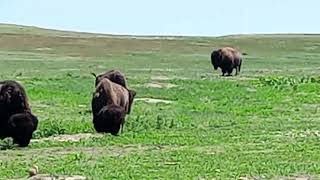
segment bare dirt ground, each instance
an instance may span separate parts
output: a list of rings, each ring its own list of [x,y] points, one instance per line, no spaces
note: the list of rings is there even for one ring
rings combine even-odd
[[[84,133],[80,133],[82,134],[78,134],[66,135],[68,134],[63,135],[48,137],[49,138],[33,139],[30,141],[35,142],[52,141],[67,142],[77,142],[81,140],[84,140],[92,138],[98,138],[103,137],[103,134],[98,134]]]
[[[27,178],[11,179],[14,180],[26,180],[24,179],[31,180],[87,180],[87,178],[83,176],[73,176],[57,175],[40,174]]]
[[[135,101],[141,101],[152,104],[162,103],[167,104],[172,104],[173,102],[174,101],[160,99],[150,98],[136,98]]]
[[[167,89],[177,87],[177,85],[170,83],[161,83],[155,82],[153,83],[149,83],[145,85],[146,87],[151,88],[165,88]]]
[[[164,81],[177,79],[182,80],[186,80],[189,78],[185,77],[175,76],[169,77],[161,75],[157,76],[153,76],[152,75],[151,80],[160,81]]]

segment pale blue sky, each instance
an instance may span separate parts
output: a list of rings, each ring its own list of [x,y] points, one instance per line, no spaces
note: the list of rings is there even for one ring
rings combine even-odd
[[[208,35],[213,36],[235,34],[262,33],[320,33],[320,0],[213,0],[104,0],[0,0],[0,23],[8,23],[19,24],[66,30],[120,34],[147,35]]]

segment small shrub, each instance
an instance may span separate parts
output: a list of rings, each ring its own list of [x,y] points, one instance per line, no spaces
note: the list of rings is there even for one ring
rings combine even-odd
[[[47,126],[45,126],[45,128],[38,130],[34,133],[34,137],[37,138],[49,137],[49,136],[65,134],[65,130],[66,131],[64,127],[63,128],[59,122],[49,122],[51,123]]]
[[[11,138],[6,138],[2,140],[0,140],[0,150],[14,149],[13,148],[15,147],[13,143],[13,139]]]
[[[282,89],[287,87],[291,87],[294,89],[296,89],[298,85],[302,84],[313,83],[320,83],[320,77],[311,77],[307,76],[301,77],[283,77],[279,76],[281,77],[263,77],[259,78],[257,85],[261,87],[266,86],[270,86],[277,89]]]

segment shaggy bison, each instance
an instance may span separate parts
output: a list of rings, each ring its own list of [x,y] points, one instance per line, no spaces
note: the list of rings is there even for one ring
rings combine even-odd
[[[136,93],[135,91],[128,89],[126,83],[126,79],[123,73],[122,73],[118,70],[110,70],[97,76],[95,73],[90,73],[95,76],[96,80],[95,81],[95,86],[97,86],[101,80],[105,79],[106,78],[113,82],[114,83],[118,84],[122,86],[129,91],[129,103],[130,105],[128,109],[127,114],[130,114],[131,110],[131,104],[133,103],[134,97]]]
[[[215,70],[216,70],[220,67],[222,71],[222,76],[226,75],[224,74],[227,73],[228,73],[229,77],[232,73],[233,69],[236,69],[236,75],[240,72],[242,61],[241,53],[235,49],[234,49],[230,47],[226,47],[216,50],[214,50],[211,54],[211,62]]]
[[[127,88],[126,84],[126,80],[123,74],[124,73],[122,73],[118,70],[112,70],[108,71],[99,75],[97,75],[94,73],[91,74],[94,75],[96,79],[95,85],[97,86],[100,81],[105,78],[109,79],[109,80],[122,86],[126,88]]]
[[[2,81],[0,84],[0,139],[3,139],[9,137],[13,138],[13,142],[17,144],[21,147],[25,147],[29,144],[32,137],[33,132],[37,129],[38,121],[37,117],[32,114],[28,103],[28,99],[25,91],[23,87],[18,83],[14,81]]]
[[[121,133],[125,122],[125,116],[130,111],[136,92],[132,90],[128,90],[124,87],[118,84],[111,81],[107,78],[102,78],[99,82],[96,87],[96,89],[93,95],[92,104],[93,121],[94,127],[97,132],[103,132],[110,133],[113,135],[117,135],[121,126]]]

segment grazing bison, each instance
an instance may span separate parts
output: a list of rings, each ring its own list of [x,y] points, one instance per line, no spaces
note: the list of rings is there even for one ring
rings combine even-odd
[[[97,76],[95,73],[92,73],[92,75],[94,75],[96,79],[95,85],[97,86],[100,81],[105,78],[109,79],[109,80],[122,86],[126,88],[127,88],[126,84],[126,80],[123,74],[124,73],[122,73],[118,70],[111,70],[109,71],[108,71]]]
[[[130,105],[128,109],[127,114],[130,114],[131,110],[131,106],[133,102],[134,98],[134,97],[136,94],[136,92],[127,88],[126,81],[126,79],[123,73],[122,73],[118,70],[110,70],[106,72],[97,76],[95,73],[90,73],[95,76],[96,80],[95,81],[95,86],[97,86],[101,80],[106,79],[104,78],[108,79],[114,83],[118,84],[122,86],[129,91],[129,103]]]
[[[25,147],[29,144],[32,137],[33,132],[37,129],[38,121],[37,117],[32,114],[31,111],[26,93],[23,87],[18,83],[14,81],[2,81],[0,84],[0,139],[3,139],[9,137],[13,138],[13,142],[17,144],[21,147]]]
[[[226,75],[224,74],[227,73],[228,73],[229,77],[232,73],[233,69],[236,69],[236,75],[240,72],[242,61],[241,53],[238,51],[230,47],[226,47],[219,49],[212,52],[211,55],[211,62],[215,70],[216,70],[220,67],[222,71],[222,76]]]
[[[104,78],[99,82],[93,95],[92,104],[93,121],[94,127],[97,132],[103,132],[110,133],[113,135],[117,135],[121,126],[121,132],[123,131],[123,127],[125,122],[125,118],[126,114],[130,111],[132,105],[133,99],[137,93],[132,90],[128,90],[122,86],[109,80],[108,78]]]

